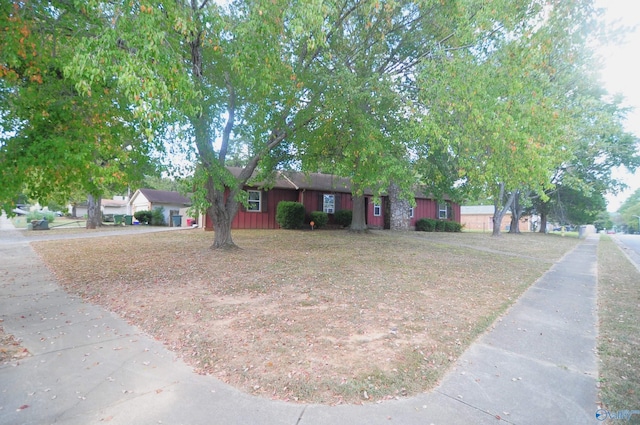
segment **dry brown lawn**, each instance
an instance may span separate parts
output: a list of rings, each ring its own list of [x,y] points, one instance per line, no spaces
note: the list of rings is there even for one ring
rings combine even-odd
[[[640,293],[638,286],[640,275],[638,271],[609,236],[603,236],[600,241],[598,255],[598,311],[599,321],[598,352],[600,360],[599,376],[601,399],[609,412],[616,412],[627,409],[640,409],[640,336]],[[640,424],[640,415],[636,414],[626,423],[633,424]],[[611,420],[607,423],[614,423],[617,421]]]
[[[201,373],[210,374],[245,391],[277,399],[334,404],[374,401],[414,394],[432,388],[455,359],[550,266],[577,243],[577,239],[538,234],[491,236],[486,234],[402,233],[378,232],[357,236],[344,231],[234,231],[234,240],[243,249],[235,252],[210,251],[214,235],[194,229],[141,235],[104,237],[88,240],[65,240],[32,243],[66,289],[113,311],[161,341]]]

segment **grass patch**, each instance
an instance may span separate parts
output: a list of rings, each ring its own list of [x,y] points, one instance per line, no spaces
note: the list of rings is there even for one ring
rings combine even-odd
[[[234,241],[244,249],[225,253],[210,250],[213,234],[205,232],[181,231],[97,238],[90,240],[63,240],[32,243],[65,288],[113,311],[163,341],[200,372],[213,375],[248,392],[279,399],[332,404],[362,402],[412,395],[432,388],[462,352],[550,266],[578,243],[578,239],[536,234],[491,236],[485,234],[377,232],[356,236],[345,231],[250,231],[234,231]],[[82,256],[68,256],[64,252],[82,252]]]
[[[640,274],[608,236],[601,236],[598,253],[598,295],[599,327],[598,350],[601,362],[599,374],[601,400],[610,412],[625,410],[640,410]],[[634,415],[629,423],[640,424],[640,415]]]
[[[66,217],[56,217],[54,221],[49,223],[49,230],[43,231],[26,231],[22,234],[26,237],[41,237],[44,232],[48,232],[67,235],[78,234],[87,234],[101,232],[116,232],[135,229],[142,229],[148,226],[139,225],[131,226],[116,225],[112,222],[103,222],[100,227],[93,229],[86,229],[86,219],[74,219]],[[10,219],[15,228],[21,230],[26,229],[31,222],[24,216],[17,216]]]

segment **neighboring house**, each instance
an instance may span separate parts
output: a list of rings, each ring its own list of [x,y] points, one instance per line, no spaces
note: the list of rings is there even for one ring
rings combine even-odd
[[[495,209],[492,204],[487,206],[461,206],[460,221],[466,230],[489,232],[493,232],[493,220]],[[538,221],[537,216],[521,216],[520,221],[519,228],[521,232],[526,232],[537,231],[536,225]],[[503,217],[500,227],[501,231],[509,231],[511,223],[511,213],[509,210]]]
[[[326,174],[314,173],[307,174],[294,172],[278,172],[273,187],[268,190],[263,190],[260,184],[244,187],[250,197],[248,207],[241,206],[232,223],[232,229],[275,229],[279,228],[275,218],[278,203],[282,201],[291,201],[303,203],[307,214],[316,211],[323,211],[329,214],[329,223],[333,224],[333,214],[339,210],[352,210],[353,205],[350,180]],[[440,203],[428,196],[416,192],[416,206],[410,210],[410,226],[415,226],[415,222],[421,218],[439,218],[459,221],[460,213],[460,206],[448,200]],[[379,204],[374,204],[372,194],[364,194],[366,224],[371,228],[389,228],[389,197],[381,196]],[[213,223],[209,216],[204,216],[205,230],[213,230]],[[230,171],[237,176],[242,169],[229,166]]]
[[[187,207],[191,205],[190,199],[177,192],[148,189],[137,189],[129,201],[130,209],[132,215],[139,211],[147,210],[152,211],[157,208],[164,208],[164,213],[165,223],[170,226],[174,226],[172,216],[183,216]],[[184,226],[185,221],[185,217],[181,218],[181,226]]]
[[[101,209],[103,216],[111,216],[115,214],[120,214],[124,215],[128,213],[128,198],[125,196],[114,196],[113,199],[101,199]],[[88,205],[86,201],[81,203],[69,204],[67,207],[70,214],[74,217],[83,218],[88,214]]]
[[[101,200],[101,208],[104,215],[124,215],[128,213],[128,198],[121,196],[114,196],[113,199],[105,199]]]
[[[84,202],[80,202],[72,203],[68,205],[68,210],[72,217],[77,218],[82,218],[87,216],[88,212],[88,205],[86,201]]]

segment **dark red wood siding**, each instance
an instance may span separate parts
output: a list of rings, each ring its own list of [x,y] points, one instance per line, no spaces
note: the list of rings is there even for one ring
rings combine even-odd
[[[384,229],[384,212],[385,214],[384,203],[387,201],[385,197],[381,198],[380,211],[380,215],[375,217],[374,213],[374,209],[375,205],[372,197],[366,197],[365,200],[366,204],[365,208],[366,214],[366,222],[368,227],[379,229]]]
[[[414,209],[414,216],[411,220],[411,226],[415,226],[416,221],[422,218],[433,218],[438,219],[438,201],[430,199],[416,199],[416,206]],[[451,210],[451,215],[450,220],[457,222],[460,222],[460,205],[452,202],[446,202]]]
[[[268,191],[262,191],[262,197],[263,203],[261,212],[253,211],[247,211],[242,205],[239,211],[232,223],[232,229],[275,229],[279,228],[275,220],[277,204],[282,201],[298,201],[297,197],[297,192],[293,190],[277,189],[273,189]],[[250,190],[255,190],[248,188],[244,188]],[[266,205],[264,202],[266,198]]]
[[[452,212],[452,216],[451,220],[456,222],[461,223],[461,207],[459,204],[451,202]]]
[[[300,202],[304,205],[306,213],[308,214],[314,211],[323,211],[323,198],[324,194],[331,194],[335,196],[335,211],[342,210],[351,210],[353,205],[351,194],[347,193],[311,190],[300,191],[299,203]],[[333,214],[329,214],[329,223],[333,223]]]
[[[347,193],[312,190],[274,189],[268,191],[262,191],[262,211],[258,212],[248,211],[242,206],[232,223],[232,229],[279,229],[275,219],[278,203],[282,201],[293,201],[300,202],[304,205],[307,215],[313,211],[323,211],[322,199],[324,194],[335,194],[335,210],[353,210],[353,200],[351,194]],[[414,215],[410,220],[410,225],[415,226],[416,221],[422,218],[438,218],[438,202],[431,199],[416,199],[416,205],[414,209]],[[385,220],[385,215],[388,211],[385,207],[385,202],[389,202],[387,197],[381,197],[381,216],[374,216],[374,205],[372,197],[367,196],[364,201],[366,205],[366,219],[368,227],[377,228],[384,228]],[[460,204],[449,202],[453,221],[460,222]],[[213,230],[213,223],[207,214],[205,221],[205,230]],[[333,224],[333,215],[329,214],[329,222]],[[244,188],[248,190],[256,190],[251,188]]]
[[[416,205],[414,208],[414,215],[411,221],[410,225],[414,227],[416,221],[422,218],[437,218],[437,202],[431,199],[416,199]]]

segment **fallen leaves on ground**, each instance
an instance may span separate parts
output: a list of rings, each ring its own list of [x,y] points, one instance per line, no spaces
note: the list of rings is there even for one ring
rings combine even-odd
[[[30,355],[29,351],[25,348],[21,346],[20,342],[15,339],[13,335],[5,333],[4,329],[0,324],[0,364],[5,364],[18,359],[26,357]]]
[[[202,374],[209,374],[244,390],[276,399],[330,404],[366,402],[407,396],[430,389],[471,342],[556,260],[576,244],[576,240],[544,235],[506,235],[497,239],[484,234],[437,234],[376,232],[359,236],[343,231],[234,231],[234,241],[243,249],[224,253],[209,249],[214,239],[212,233],[190,230],[149,234],[33,243],[65,289],[108,308],[160,340]]]

